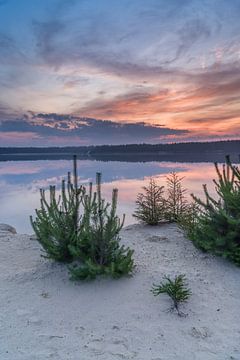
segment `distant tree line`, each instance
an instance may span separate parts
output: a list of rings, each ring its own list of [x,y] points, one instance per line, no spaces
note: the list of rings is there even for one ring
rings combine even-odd
[[[172,143],[170,144],[137,144],[115,145],[82,146],[54,147],[0,147],[0,154],[41,154],[71,154],[75,153],[92,155],[99,154],[124,154],[147,153],[184,153],[217,152],[223,152],[226,154],[234,152],[235,153],[240,153],[240,140],[228,140],[226,141],[202,142]]]
[[[177,152],[175,153],[184,152],[199,152],[206,151],[204,152],[213,151],[221,151],[226,152],[230,151],[236,152],[240,152],[240,140],[236,140],[232,141],[231,140],[227,141],[205,142],[171,143],[173,144],[137,144],[115,145],[107,145],[92,147],[91,152],[91,154],[98,153],[145,153],[168,152]]]

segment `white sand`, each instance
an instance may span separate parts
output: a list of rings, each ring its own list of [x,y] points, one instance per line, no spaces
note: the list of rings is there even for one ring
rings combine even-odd
[[[8,232],[0,232],[0,302],[1,306],[0,321],[0,360],[39,360],[43,359],[70,360],[86,360],[91,359],[108,360],[112,359],[165,360],[213,360],[240,359],[240,269],[224,260],[203,254],[194,248],[191,244],[173,224],[154,227],[136,225],[123,229],[122,234],[122,241],[135,249],[136,271],[134,277],[117,280],[103,279],[87,283],[74,283],[69,281],[66,267],[41,258],[39,244],[28,235],[15,235]],[[155,297],[149,291],[153,282],[158,283],[164,274],[175,275],[181,273],[186,273],[193,294],[189,302],[182,309],[189,314],[185,319],[166,311],[172,304],[167,296]]]

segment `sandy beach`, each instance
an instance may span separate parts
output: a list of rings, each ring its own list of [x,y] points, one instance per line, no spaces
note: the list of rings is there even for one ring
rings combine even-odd
[[[0,360],[84,360],[97,359],[101,360],[124,359],[151,360],[240,360],[240,327],[239,316],[240,294],[240,269],[224,260],[200,252],[187,240],[176,226],[168,224],[156,227],[133,225],[123,229],[121,233],[123,243],[133,248],[136,267],[134,276],[120,280],[100,279],[96,281],[75,283],[69,280],[67,266],[54,263],[40,256],[41,252],[40,247],[34,236],[15,234],[9,231],[0,231],[0,295],[1,299],[0,328]],[[154,297],[150,291],[152,284],[160,281],[165,274],[173,276],[181,273],[186,274],[188,282],[193,294],[189,301],[182,309],[188,316],[184,318],[167,311],[172,304],[167,296]]]

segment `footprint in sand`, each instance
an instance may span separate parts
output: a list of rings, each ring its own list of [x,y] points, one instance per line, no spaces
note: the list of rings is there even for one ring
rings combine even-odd
[[[127,339],[114,339],[107,341],[101,337],[100,338],[96,338],[92,339],[89,343],[85,345],[85,349],[87,349],[91,352],[98,356],[103,355],[110,355],[117,359],[133,359],[137,356],[136,352],[129,351],[129,348],[127,343]]]
[[[206,327],[200,328],[192,327],[190,333],[190,335],[194,337],[199,339],[203,339],[207,338],[211,336],[209,329]]]

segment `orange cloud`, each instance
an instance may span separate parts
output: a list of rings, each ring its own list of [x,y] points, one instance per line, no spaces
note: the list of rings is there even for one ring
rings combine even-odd
[[[239,102],[240,90],[240,78],[233,78],[232,74],[227,82],[225,77],[221,78],[220,73],[216,72],[215,78],[211,76],[211,83],[207,82],[205,74],[195,85],[182,86],[176,85],[177,91],[172,84],[169,89],[166,88],[153,91],[146,91],[131,93],[119,96],[109,100],[98,100],[89,102],[86,106],[79,109],[76,113],[82,116],[90,116],[98,118],[137,122],[141,121],[173,127],[177,129],[189,129],[193,134],[202,136],[202,134],[221,136],[228,134],[237,136],[240,132],[240,106]]]

